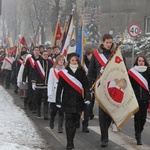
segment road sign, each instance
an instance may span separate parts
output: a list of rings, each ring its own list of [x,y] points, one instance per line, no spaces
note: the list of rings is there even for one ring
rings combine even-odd
[[[129,26],[128,31],[129,35],[134,38],[136,38],[140,33],[140,28],[137,26],[139,25],[133,24]]]

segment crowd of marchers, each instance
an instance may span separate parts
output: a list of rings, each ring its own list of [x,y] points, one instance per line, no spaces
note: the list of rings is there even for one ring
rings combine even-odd
[[[29,52],[27,48],[23,46],[19,54],[14,54],[13,50],[5,50],[2,46],[0,50],[0,84],[4,86],[5,89],[13,88],[15,94],[20,94],[20,98],[24,99],[24,109],[28,109],[35,113],[37,118],[42,117],[46,120],[50,119],[49,126],[52,130],[55,126],[55,118],[58,114],[58,133],[63,133],[63,123],[65,119],[65,127],[67,143],[66,149],[74,149],[74,140],[76,129],[80,127],[80,120],[82,117],[82,133],[89,133],[88,125],[90,119],[91,121],[94,117],[93,109],[95,101],[94,91],[90,90],[98,75],[104,72],[103,67],[99,60],[102,53],[104,59],[108,60],[116,46],[113,42],[113,37],[109,34],[104,34],[102,41],[97,50],[90,47],[86,49],[84,56],[84,63],[81,64],[78,53],[71,53],[64,57],[62,54],[59,46],[48,47],[45,49],[43,45],[35,46],[32,53]],[[141,54],[135,59],[134,67],[128,70],[130,73],[134,69],[138,78],[134,78],[129,72],[129,77],[140,108],[134,115],[134,121],[135,137],[137,141],[137,145],[142,145],[141,136],[146,120],[150,96],[149,92],[150,86],[150,70],[149,65],[145,56]],[[99,106],[99,122],[101,134],[101,147],[107,147],[109,139],[108,130],[112,122],[115,131],[118,131],[111,117]],[[112,85],[111,88],[117,88]],[[147,89],[142,85],[146,85]]]

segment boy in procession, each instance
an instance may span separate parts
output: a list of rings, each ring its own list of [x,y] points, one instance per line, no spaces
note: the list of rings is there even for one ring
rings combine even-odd
[[[47,120],[48,118],[48,103],[47,98],[48,100],[47,91],[47,84],[48,80],[49,72],[50,69],[53,65],[51,61],[49,61],[48,57],[48,53],[47,51],[43,51],[40,59],[35,62],[35,66],[33,70],[32,79],[32,88],[35,92],[36,101],[37,109],[37,117],[41,117],[41,107],[42,99],[44,99],[44,120]]]

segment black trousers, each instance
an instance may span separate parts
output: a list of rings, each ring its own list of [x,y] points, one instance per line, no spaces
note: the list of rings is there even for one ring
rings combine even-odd
[[[10,86],[11,78],[11,70],[8,70],[4,69],[4,71],[5,83],[6,87],[9,87]]]
[[[34,94],[36,95],[34,95],[36,99],[37,109],[37,111],[41,111],[41,106],[43,100],[44,106],[44,116],[48,116],[48,104],[49,104],[47,100],[48,99],[47,94],[47,88],[43,89],[39,89],[37,87]]]
[[[137,113],[135,113],[134,117],[134,121],[135,133],[141,133],[143,131],[145,123],[146,123],[147,113],[148,105],[148,101],[144,101],[140,100],[142,101],[138,101],[139,105],[139,109]]]
[[[32,89],[32,83],[30,79],[28,79],[28,85],[27,98],[27,102],[30,110],[34,110],[33,109],[34,106],[35,108],[36,104],[34,96],[35,91]]]
[[[57,107],[56,108],[56,103],[50,103],[50,115],[54,117],[55,117],[58,110],[59,116],[63,116],[62,117],[64,116],[63,110],[62,112],[62,109],[61,109]]]
[[[112,120],[110,116],[100,107],[99,108],[99,120],[101,135],[101,141],[104,142],[108,142],[109,141],[108,134],[108,129],[110,126]]]
[[[67,141],[67,145],[73,145],[73,141],[75,136],[76,130],[76,123],[77,121],[78,123],[80,114],[78,113],[65,113],[65,118],[66,116],[65,121],[66,119],[65,125],[66,131]]]
[[[84,111],[84,120],[82,122],[82,128],[87,128],[88,126],[89,121],[90,111],[91,105],[89,104],[85,104]]]

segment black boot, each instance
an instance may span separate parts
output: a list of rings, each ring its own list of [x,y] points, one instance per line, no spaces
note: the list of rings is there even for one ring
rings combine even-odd
[[[62,129],[64,117],[63,116],[59,116],[58,125],[58,133],[63,133],[63,127]]]
[[[70,150],[74,148],[74,144],[73,141],[75,134],[76,130],[76,126],[72,126],[72,128],[66,128],[67,142],[67,150]]]
[[[135,133],[135,137],[137,141],[137,145],[142,145],[141,138],[141,133]]]
[[[49,119],[48,116],[48,105],[45,105],[44,108],[44,120],[48,120]]]
[[[82,124],[82,132],[87,133],[89,133],[89,129],[88,131],[87,125],[85,125],[85,121],[83,119]]]
[[[27,109],[27,106],[28,98],[24,98],[24,109]]]
[[[54,127],[54,121],[55,117],[51,115],[50,118],[50,128],[53,129]]]
[[[41,117],[41,106],[37,106],[37,117]]]

